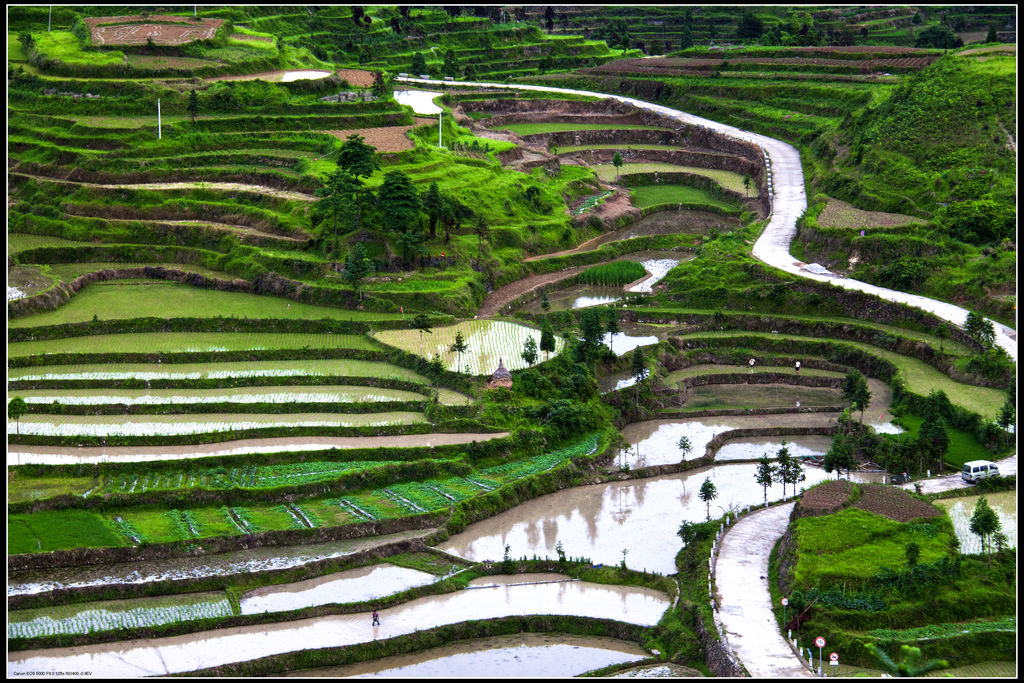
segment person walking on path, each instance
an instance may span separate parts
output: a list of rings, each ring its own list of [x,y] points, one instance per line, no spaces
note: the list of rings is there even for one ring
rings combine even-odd
[[[752,373],[755,364],[755,360],[756,359],[752,358],[749,360],[749,364],[750,368],[749,372]]]
[[[795,364],[794,369],[796,374],[797,373],[798,374],[800,370],[800,365],[801,365],[800,361],[796,361]]]
[[[380,626],[380,621],[378,612],[375,609],[372,613],[372,626]]]

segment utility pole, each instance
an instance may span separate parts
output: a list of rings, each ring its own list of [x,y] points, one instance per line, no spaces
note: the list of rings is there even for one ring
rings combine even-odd
[[[442,126],[443,110],[439,114],[439,146],[438,144],[439,149],[443,148],[442,143]]]
[[[51,29],[52,11],[52,5],[49,6],[48,21],[48,26],[47,30],[49,33]]]
[[[158,122],[158,139],[162,139],[161,116],[160,103],[160,99],[158,98],[157,108]]]

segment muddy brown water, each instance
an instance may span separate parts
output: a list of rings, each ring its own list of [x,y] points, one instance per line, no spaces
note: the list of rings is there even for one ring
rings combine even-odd
[[[296,567],[325,559],[341,557],[384,544],[429,536],[434,530],[413,530],[380,536],[343,540],[311,545],[273,546],[240,550],[197,557],[180,557],[157,560],[50,568],[43,570],[21,570],[8,573],[7,595],[37,594],[59,589],[98,586],[108,584],[138,584],[161,581],[237,575]]]
[[[321,677],[444,677],[504,678],[511,677],[570,677],[610,665],[641,660],[650,655],[634,643],[610,638],[580,637],[558,634],[523,633],[514,635],[470,640],[413,654],[391,657],[347,666],[297,671],[286,676]]]
[[[381,624],[372,627],[369,613],[338,615],[280,623],[230,628],[166,638],[8,653],[8,675],[22,675],[32,672],[74,671],[112,677],[132,677],[185,672],[287,652],[342,646],[385,639],[469,619],[491,619],[517,615],[544,614],[608,618],[644,626],[654,626],[671,603],[667,595],[645,588],[590,584],[555,574],[521,574],[510,576],[490,576],[470,581],[470,588],[442,595],[424,597],[379,611]]]
[[[745,464],[726,464],[658,477],[593,485],[569,489],[528,501],[495,517],[475,523],[440,546],[443,550],[472,561],[501,561],[507,544],[511,558],[538,556],[556,558],[555,544],[560,541],[567,556],[588,558],[595,563],[618,566],[622,561],[624,548],[627,568],[668,574],[675,574],[674,558],[681,545],[676,531],[682,521],[705,521],[707,511],[697,492],[706,477],[717,487],[718,497],[711,502],[711,515],[718,518],[727,510],[763,504],[764,490],[755,481],[756,464]],[[797,487],[809,487],[830,477],[821,468],[806,467],[806,480]],[[767,491],[768,501],[783,498],[781,485],[773,484]],[[868,475],[852,474],[854,481],[872,480]],[[792,495],[792,486],[787,486],[788,495]]]
[[[492,433],[436,433],[370,437],[289,437],[227,441],[217,443],[173,446],[133,447],[73,447],[37,446],[14,444],[8,445],[8,462],[14,464],[88,464],[105,462],[132,463],[165,460],[185,460],[252,453],[268,453],[323,450],[333,448],[342,449],[426,447],[465,444],[474,441],[485,441],[508,436],[507,432]]]

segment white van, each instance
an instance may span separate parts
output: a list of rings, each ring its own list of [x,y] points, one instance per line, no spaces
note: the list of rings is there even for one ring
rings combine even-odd
[[[972,483],[984,478],[999,476],[1000,473],[996,464],[989,461],[980,460],[966,462],[963,466],[961,474],[963,480]]]

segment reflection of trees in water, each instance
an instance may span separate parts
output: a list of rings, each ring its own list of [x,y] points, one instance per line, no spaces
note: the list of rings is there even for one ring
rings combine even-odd
[[[537,520],[532,520],[526,525],[525,532],[527,541],[530,547],[542,547],[540,529]]]
[[[620,486],[615,489],[613,496],[616,500],[614,509],[611,514],[613,520],[620,525],[623,525],[635,509],[629,504],[627,487]]]
[[[542,522],[542,530],[544,539],[543,543],[545,548],[551,548],[553,550],[558,538],[558,522],[552,518],[545,518]]]

